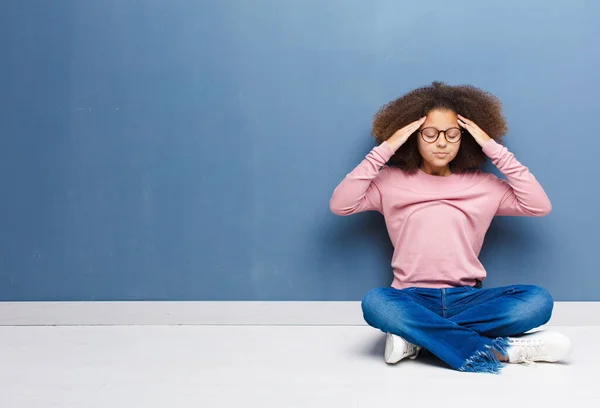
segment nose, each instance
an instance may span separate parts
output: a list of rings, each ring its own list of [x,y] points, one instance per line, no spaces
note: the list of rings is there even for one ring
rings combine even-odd
[[[437,140],[437,146],[440,147],[445,147],[447,144],[446,136],[446,132],[444,131],[440,131],[440,134]]]

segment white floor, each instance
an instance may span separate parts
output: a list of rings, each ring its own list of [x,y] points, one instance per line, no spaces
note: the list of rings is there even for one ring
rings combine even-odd
[[[538,406],[545,402],[569,404],[573,407],[600,407],[600,354],[598,350],[599,327],[550,327],[571,336],[576,347],[569,361],[560,364],[508,365],[501,375],[460,373],[447,368],[440,362],[430,357],[388,366],[382,360],[384,334],[366,326],[64,326],[26,327],[0,327],[0,408],[41,407],[190,407],[201,408],[224,407],[374,407],[381,405],[403,407],[416,403],[439,402],[445,407],[485,407],[506,406],[521,407],[530,402]]]

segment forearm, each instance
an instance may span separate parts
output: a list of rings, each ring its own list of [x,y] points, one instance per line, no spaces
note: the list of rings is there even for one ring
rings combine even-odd
[[[483,147],[483,152],[491,159],[493,164],[506,176],[510,188],[502,199],[501,206],[504,213],[514,213],[520,215],[540,216],[548,214],[551,210],[552,206],[550,201],[542,186],[528,168],[519,162],[511,152],[505,147],[497,143],[493,140],[489,140]]]
[[[333,213],[340,215],[348,215],[367,210],[380,210],[381,204],[381,199],[380,192],[373,181],[379,176],[380,170],[392,156],[394,152],[386,142],[372,149],[357,167],[354,168],[341,182],[335,189],[330,201],[330,208]]]

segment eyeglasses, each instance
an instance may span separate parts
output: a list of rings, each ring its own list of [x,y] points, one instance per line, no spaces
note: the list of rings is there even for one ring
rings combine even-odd
[[[443,132],[446,139],[449,143],[457,143],[461,138],[463,131],[462,129],[454,127],[443,130],[439,130],[433,127],[428,127],[417,131],[420,133],[423,140],[428,143],[433,143],[437,141],[441,133]]]

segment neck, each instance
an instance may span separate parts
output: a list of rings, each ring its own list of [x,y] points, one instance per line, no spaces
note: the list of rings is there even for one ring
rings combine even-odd
[[[439,167],[433,166],[426,162],[423,162],[420,167],[421,170],[426,173],[430,175],[439,176],[448,176],[452,175],[452,172],[449,166]]]

